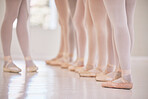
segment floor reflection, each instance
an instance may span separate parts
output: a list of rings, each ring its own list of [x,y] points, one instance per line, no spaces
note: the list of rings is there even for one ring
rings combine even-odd
[[[148,91],[148,88],[146,88],[148,79],[146,77],[143,81],[138,79],[140,76],[144,77],[145,74],[147,74],[148,67],[140,68],[135,65],[135,68],[133,68],[133,71],[137,70],[142,72],[138,74],[135,72],[133,72],[134,80],[134,88],[131,90],[111,89],[106,88],[102,88],[100,82],[96,82],[94,78],[87,78],[79,77],[78,73],[71,72],[65,69],[61,69],[60,67],[56,67],[48,66],[42,61],[38,61],[35,63],[39,66],[39,71],[36,73],[26,73],[25,70],[24,62],[20,61],[16,61],[17,65],[23,70],[20,74],[10,73],[6,73],[2,72],[2,65],[0,68],[0,99],[148,99],[148,94],[145,93]]]
[[[104,95],[105,96],[104,99],[132,99],[132,90],[128,90],[116,89],[112,89],[104,88],[103,87],[102,92]]]

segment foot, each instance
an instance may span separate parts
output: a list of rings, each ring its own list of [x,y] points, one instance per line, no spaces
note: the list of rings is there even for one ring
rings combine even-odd
[[[130,70],[123,70],[121,71],[122,73],[122,77],[119,78],[115,80],[108,82],[102,83],[102,87],[112,88],[125,89],[132,89],[133,85],[131,78],[131,74]]]
[[[78,58],[76,63],[68,67],[69,70],[71,71],[75,71],[77,69],[84,67],[84,59],[80,58]]]
[[[79,73],[91,70],[92,68],[93,70],[93,65],[88,65],[88,63],[85,67],[79,68],[74,71],[78,73]]]
[[[65,57],[66,61],[61,64],[61,68],[65,69],[69,69],[67,68],[73,64],[73,62],[72,64],[73,58],[73,54],[67,54],[67,57]]]
[[[98,69],[96,68],[93,69],[92,69],[88,71],[81,72],[79,73],[80,77],[97,77],[95,76],[99,74],[103,72]]]
[[[46,60],[46,62],[45,60],[46,64],[51,65],[51,63],[56,61],[62,57],[64,55],[61,53],[59,54],[54,58],[50,60]]]
[[[121,71],[113,71],[115,72],[111,72],[107,74],[106,73],[98,74],[96,77],[96,81],[105,82],[106,82],[110,81],[115,80],[121,77]]]
[[[72,64],[69,63],[63,63],[62,65],[61,63],[61,68],[66,69]]]
[[[9,56],[5,56],[4,59],[5,63],[4,64],[3,71],[6,72],[17,73],[21,72],[21,69],[16,66],[12,61],[11,57]]]
[[[117,79],[121,77],[121,70],[118,70],[114,71],[115,66],[113,65],[108,65],[104,73],[100,74],[96,76],[96,81],[104,82],[111,81]]]
[[[72,60],[73,55],[71,54],[63,54],[65,55],[61,55],[63,56],[54,61],[50,62],[50,65],[55,66],[63,66],[64,68],[68,68],[64,66],[66,64],[67,67],[68,63],[70,63]]]
[[[133,85],[133,83],[128,81],[121,77],[121,78],[115,80],[110,82],[106,82],[102,83],[102,87],[111,88],[124,89],[129,89],[127,90],[132,89]]]
[[[84,67],[84,65],[73,65],[71,66],[70,66],[67,68],[71,71],[75,71],[76,69],[80,69]]]
[[[25,57],[26,65],[26,71],[29,72],[37,72],[38,68],[34,63],[32,60],[33,59],[29,56],[30,57]]]
[[[105,71],[105,74],[111,73],[111,72],[115,71],[115,67],[117,66],[109,64],[108,64]]]

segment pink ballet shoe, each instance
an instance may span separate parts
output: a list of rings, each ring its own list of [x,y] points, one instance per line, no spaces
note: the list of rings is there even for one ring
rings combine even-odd
[[[61,63],[61,68],[65,69],[69,69],[67,68],[72,64],[67,63],[63,63],[62,65]]]
[[[86,65],[86,67],[84,67],[76,69],[75,70],[76,73],[79,73],[91,70],[92,68],[93,70],[93,65]]]
[[[133,83],[131,82],[130,74],[131,74],[129,70],[123,70],[121,71],[122,72],[122,77],[121,77],[117,79],[109,82],[104,82],[104,83],[102,83],[102,87],[107,87],[107,88],[127,89],[129,90],[132,89],[133,86]],[[129,79],[128,81],[126,80],[124,78]],[[123,77],[125,77],[123,78]]]
[[[77,69],[83,68],[83,65],[79,65],[81,66],[70,66],[67,68],[71,71],[75,71]]]
[[[61,66],[62,62],[60,60],[56,60],[49,63],[51,64],[49,65],[54,66]]]
[[[79,73],[80,77],[96,77],[96,75],[102,73],[101,71],[95,68],[96,69],[94,69],[87,71],[81,72]]]
[[[60,54],[56,57],[50,60],[47,60],[45,61],[47,65],[52,65],[54,61],[58,60],[59,59],[63,56],[63,53],[58,53]]]
[[[102,73],[96,76],[96,81],[102,82],[106,82],[110,81],[115,80],[121,77],[121,71],[114,71],[116,72],[107,73],[109,74],[103,73]]]
[[[17,73],[21,72],[21,69],[16,66],[17,65],[10,66],[10,65],[12,62],[12,60],[10,56],[5,56],[4,59],[7,63],[3,68],[3,71],[6,72]]]
[[[117,79],[121,81],[120,82],[116,82],[116,80],[114,81],[106,82],[102,83],[102,87],[110,88],[123,89],[128,89],[128,90],[132,89],[133,85],[134,84],[127,81],[122,78]]]
[[[68,67],[68,70],[73,71],[77,70],[75,69],[79,69],[83,67],[85,66],[83,64],[79,64],[79,63],[83,63],[84,61],[84,59],[82,58],[78,58],[76,64],[72,65]]]

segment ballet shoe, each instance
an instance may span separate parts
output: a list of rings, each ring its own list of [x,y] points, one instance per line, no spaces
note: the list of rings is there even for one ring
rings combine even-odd
[[[62,65],[61,63],[61,68],[65,69],[69,69],[67,68],[72,64],[67,63],[63,63]]]
[[[96,81],[102,82],[106,82],[114,80],[112,79],[114,78],[110,77],[103,73],[96,75]]]
[[[118,71],[110,72],[110,73],[105,71],[105,72],[100,74],[96,76],[96,81],[102,82],[106,82],[110,81],[115,80],[121,77],[121,71],[120,70],[116,70]]]
[[[32,66],[26,66],[26,72],[37,72],[38,68],[38,67],[34,65]],[[27,57],[25,57],[26,62],[27,61],[31,61],[33,59],[29,56]]]
[[[59,53],[58,56],[57,56],[54,58],[50,60],[47,60],[45,61],[47,65],[52,65],[54,63],[51,63],[59,59],[63,56],[63,53]]]
[[[102,83],[102,87],[110,88],[123,89],[128,89],[128,90],[132,89],[133,85],[133,82],[132,84],[131,80],[130,71],[126,70],[122,70],[121,73],[122,71],[122,77],[119,78],[112,81]],[[127,80],[128,76],[130,79]]]
[[[84,65],[83,66],[84,59],[82,58],[77,58],[76,63],[74,65],[70,65],[68,68],[68,70],[72,71],[76,71],[74,70],[79,69],[83,67]]]
[[[93,69],[93,65],[86,65],[88,66],[76,69],[75,70],[76,73],[80,73],[86,71]]]
[[[127,81],[122,78],[118,78],[120,79],[116,79],[121,82],[116,82],[116,80],[108,82],[106,82],[102,83],[102,87],[109,88],[121,89],[125,89],[129,90],[132,89],[133,85],[133,83]]]
[[[61,64],[61,68],[65,69],[69,69],[68,68],[71,64],[69,63],[73,61],[72,60],[73,54],[66,54],[66,57],[65,58],[67,62]]]
[[[37,72],[38,68],[39,67],[33,66],[28,66],[27,68],[26,66],[26,71],[29,72]]]
[[[5,56],[4,59],[6,63],[7,61],[7,64],[3,67],[3,71],[6,72],[17,73],[21,72],[21,69],[16,66],[17,65],[9,66],[12,62],[12,60],[10,56]]]
[[[83,67],[83,65],[79,65],[81,66],[70,66],[69,65],[68,70],[72,71],[76,71],[74,70],[79,69]]]
[[[53,59],[51,60],[47,60],[44,62],[48,65],[51,65],[51,62],[55,61],[57,59]]]
[[[71,61],[72,58],[70,58],[74,56],[71,54],[63,53],[63,57],[61,57],[61,58],[51,62],[50,61],[50,65],[55,66],[62,66],[64,68],[68,68],[67,65],[69,64],[66,64],[70,61]],[[66,65],[66,66],[65,67],[65,65]]]
[[[107,74],[112,72],[115,71],[115,67],[117,66],[109,64],[108,64],[104,73]]]
[[[96,75],[102,73],[101,71],[96,68],[94,69],[92,69],[88,71],[81,72],[79,73],[80,77],[96,77]]]
[[[86,68],[83,67],[75,69],[75,72],[78,73],[85,71],[85,69]]]
[[[59,60],[54,61],[50,62],[50,65],[53,66],[61,66],[62,62]]]
[[[82,67],[76,67],[75,69],[76,74],[77,73],[81,72],[85,70],[84,66],[80,66]]]
[[[75,66],[70,66],[69,65],[68,70],[73,71],[75,70]]]

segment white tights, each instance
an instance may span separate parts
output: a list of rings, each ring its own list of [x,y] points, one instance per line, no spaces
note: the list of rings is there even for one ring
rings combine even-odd
[[[21,49],[24,56],[24,57],[28,57],[32,56],[30,54],[30,50],[29,37],[28,28],[27,24],[29,15],[29,7],[28,0],[6,0],[6,11],[4,19],[2,26],[1,33],[2,41],[4,56],[11,56],[11,52],[10,51],[11,47],[12,35],[12,29],[13,23],[16,18],[18,19],[16,30],[17,30],[17,35]],[[33,65],[32,59],[31,61],[26,61],[26,65],[29,66],[29,65]]]
[[[106,66],[107,62],[107,38],[106,23],[106,19],[105,21],[106,15],[106,11],[102,0],[88,0],[90,8],[90,13],[91,11],[92,18],[94,25],[97,35],[98,45],[98,68],[102,71],[105,66]]]
[[[78,46],[79,58],[82,58],[83,59],[85,55],[86,43],[86,34],[84,26],[84,16],[85,8],[84,1],[82,0],[78,0],[77,3],[75,12],[73,20],[75,29],[76,30],[77,40]]]
[[[114,33],[115,47],[117,51],[117,54],[119,61],[120,66],[122,71],[128,70],[128,74],[130,75],[131,71],[131,67],[130,56],[131,50],[133,43],[133,14],[133,13],[135,13],[130,10],[126,10],[131,7],[128,5],[133,5],[132,3],[136,0],[132,0],[131,3],[128,3],[129,0],[113,0],[115,1],[104,0],[104,3],[108,14],[113,27]],[[126,76],[127,72],[126,73],[122,72],[122,75],[123,77]],[[131,81],[131,77],[128,77],[128,81]],[[131,13],[132,15],[129,17],[128,13]],[[131,28],[127,27],[130,26]],[[128,12],[129,11],[130,11],[132,12]],[[127,4],[127,8],[126,6]],[[131,20],[130,18],[131,16]],[[131,23],[132,25],[130,25]],[[132,34],[131,32],[132,30]]]

